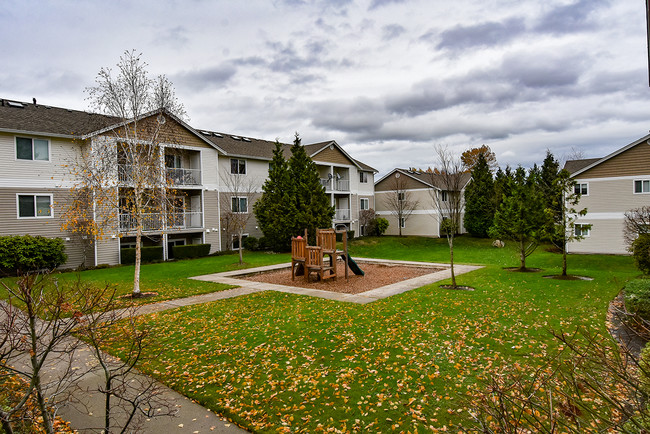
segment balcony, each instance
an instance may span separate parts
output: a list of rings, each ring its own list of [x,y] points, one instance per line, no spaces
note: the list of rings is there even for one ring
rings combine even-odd
[[[336,209],[335,212],[334,220],[339,221],[350,220],[350,209]]]
[[[201,169],[172,168],[166,168],[169,183],[176,185],[201,185]]]
[[[337,191],[349,191],[350,189],[350,181],[347,179],[335,179],[334,182],[334,190]]]
[[[164,221],[165,214],[161,213],[148,213],[143,215],[143,232],[151,232],[163,230],[165,224],[167,229],[189,229],[202,228],[203,224],[203,212],[178,212],[176,213],[167,213],[167,222]],[[120,232],[134,232],[137,228],[137,222],[133,214],[119,214],[119,228]]]
[[[327,190],[329,190],[330,189],[331,181],[330,179],[326,178],[320,178],[320,182],[323,187]]]

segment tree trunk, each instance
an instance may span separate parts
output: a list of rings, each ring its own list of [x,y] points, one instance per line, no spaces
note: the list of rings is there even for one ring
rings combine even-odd
[[[243,248],[242,243],[243,231],[243,227],[242,229],[240,226],[238,235],[239,239],[239,246],[238,250],[239,256],[239,263],[240,265],[243,264]]]
[[[456,277],[455,279],[454,262],[454,251],[453,247],[454,241],[454,237],[453,235],[449,236],[450,235],[447,236],[450,249],[450,266],[452,285],[453,288],[457,288]]]
[[[520,270],[526,270],[526,252],[525,243],[523,239],[521,239],[520,242]]]
[[[13,434],[14,432],[11,423],[3,417],[1,421],[1,425],[5,433],[6,434]]]
[[[141,245],[142,231],[142,227],[141,223],[139,223],[136,230],[136,239],[135,256],[134,279],[132,295],[134,297],[138,297],[141,295],[140,288],[140,282],[141,260],[142,256]]]

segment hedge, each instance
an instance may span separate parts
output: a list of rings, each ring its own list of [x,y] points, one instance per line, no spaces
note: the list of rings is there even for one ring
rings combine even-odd
[[[636,279],[628,282],[624,288],[625,306],[628,311],[636,314],[646,320],[650,320],[650,279],[642,279]]]
[[[63,240],[59,238],[49,238],[38,236],[22,235],[24,236],[0,236],[0,270],[5,273],[18,274],[44,269],[51,270],[63,264],[67,261],[67,257]]]
[[[150,246],[148,247],[141,247],[141,262],[144,263],[149,262],[158,261],[163,259],[163,246]],[[135,264],[135,248],[121,248],[121,264]]]
[[[191,244],[189,245],[180,245],[172,246],[172,252],[174,259],[183,259],[203,257],[208,255],[210,250],[211,244]]]

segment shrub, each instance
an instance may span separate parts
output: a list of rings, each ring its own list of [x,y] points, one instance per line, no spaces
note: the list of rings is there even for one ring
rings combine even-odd
[[[163,258],[163,250],[162,246],[150,246],[146,247],[141,247],[141,262],[144,263],[162,260]],[[131,264],[135,263],[135,248],[122,248],[121,251],[121,264]]]
[[[251,251],[255,251],[259,249],[259,242],[257,238],[253,236],[249,236],[245,238],[244,238],[242,242],[242,245],[244,249]]]
[[[348,230],[347,233],[347,239],[348,241],[354,238],[355,231],[353,230]],[[342,233],[337,233],[336,236],[336,240],[337,242],[341,242],[342,240]]]
[[[384,234],[387,229],[389,225],[388,220],[382,217],[376,217],[369,222],[368,229],[368,235],[375,236],[380,236]]]
[[[63,264],[67,261],[67,257],[63,240],[58,238],[52,239],[40,236],[35,236],[25,235],[23,236],[6,236],[0,237],[0,269],[7,273],[18,274],[33,271],[45,269],[51,270]]]
[[[638,315],[645,320],[650,320],[650,279],[636,279],[627,283],[624,289],[626,309],[630,312]]]
[[[210,250],[211,244],[192,244],[188,245],[182,245],[172,246],[172,254],[175,259],[183,259],[203,257],[208,255]]]
[[[650,274],[650,234],[641,234],[632,244],[632,249],[633,255],[637,268],[645,274]]]
[[[267,250],[270,248],[268,240],[266,237],[263,236],[258,239],[258,249],[261,250]]]

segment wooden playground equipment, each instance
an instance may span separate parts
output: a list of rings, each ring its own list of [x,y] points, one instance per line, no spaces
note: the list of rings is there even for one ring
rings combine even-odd
[[[343,230],[338,231],[334,229],[317,229],[316,238],[317,246],[307,246],[307,230],[305,230],[304,238],[300,237],[292,237],[291,243],[292,251],[291,269],[293,281],[296,275],[304,275],[308,283],[311,273],[317,273],[318,278],[322,281],[331,278],[337,279],[337,261],[339,256],[345,261],[345,278],[349,279],[348,270],[352,261],[349,257],[347,243],[347,231]],[[337,250],[336,241],[336,234],[342,234],[343,250]],[[363,275],[363,271],[361,271],[355,263],[353,269],[354,273]]]

